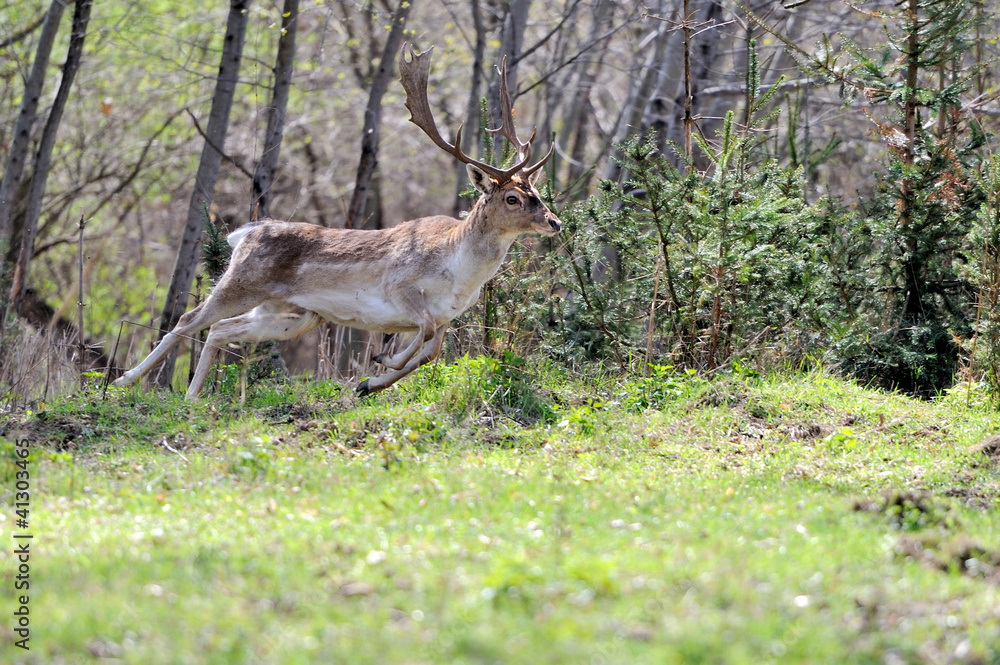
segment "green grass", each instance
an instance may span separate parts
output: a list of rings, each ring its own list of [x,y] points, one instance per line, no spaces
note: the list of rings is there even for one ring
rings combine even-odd
[[[0,598],[6,663],[179,663],[1000,663],[1000,463],[969,448],[998,429],[999,415],[959,391],[930,403],[875,392],[820,374],[762,377],[746,372],[706,380],[662,367],[652,379],[585,378],[507,358],[505,363],[482,359],[426,368],[387,394],[361,399],[329,382],[256,389],[241,410],[223,395],[189,406],[176,396],[130,390],[80,396],[50,405],[9,425],[1,445]],[[10,617],[15,608],[13,547],[14,439],[32,441],[31,652],[13,649]]]

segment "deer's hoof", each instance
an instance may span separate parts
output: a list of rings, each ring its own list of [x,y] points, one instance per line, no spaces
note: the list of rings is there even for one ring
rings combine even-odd
[[[385,359],[387,358],[387,354],[383,353],[381,353],[372,357],[372,360],[377,363],[382,364]]]
[[[134,371],[135,370],[131,370],[126,372],[111,384],[116,387],[121,387],[129,385],[134,382],[135,382],[136,378]]]
[[[369,379],[365,379],[357,385],[356,390],[358,396],[363,397],[372,393],[369,387]]]

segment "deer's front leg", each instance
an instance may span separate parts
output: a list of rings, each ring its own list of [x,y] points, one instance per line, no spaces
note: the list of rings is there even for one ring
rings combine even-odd
[[[406,366],[418,351],[430,340],[435,336],[437,326],[427,307],[424,292],[420,289],[411,286],[401,289],[393,300],[395,304],[407,313],[417,325],[417,331],[410,343],[398,353],[391,355],[383,353],[375,356],[373,360],[391,369],[400,370]]]
[[[405,365],[396,371],[388,372],[377,377],[366,379],[357,386],[357,392],[362,396],[385,389],[421,366],[437,358],[440,354],[448,324],[442,324],[436,331],[432,338],[423,345],[419,353],[414,355]]]

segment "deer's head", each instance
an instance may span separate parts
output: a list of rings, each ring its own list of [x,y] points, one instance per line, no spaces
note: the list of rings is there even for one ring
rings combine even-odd
[[[545,205],[533,183],[533,178],[515,176],[502,183],[495,179],[475,165],[468,163],[467,168],[471,183],[483,195],[478,205],[489,220],[492,227],[505,234],[516,235],[532,233],[548,236],[556,235],[561,230],[561,221]]]

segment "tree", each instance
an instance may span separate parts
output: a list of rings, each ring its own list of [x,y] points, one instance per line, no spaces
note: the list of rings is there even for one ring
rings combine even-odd
[[[361,151],[353,193],[347,216],[347,225],[352,228],[362,228],[371,212],[372,194],[371,182],[377,165],[378,144],[382,107],[381,103],[393,74],[396,53],[400,50],[407,20],[412,6],[412,0],[400,0],[399,4],[392,16],[390,33],[384,45],[379,62],[372,79],[368,103],[365,110],[361,144]],[[381,220],[376,220],[376,227],[381,227]]]
[[[250,216],[257,218],[268,218],[271,190],[276,172],[285,123],[286,112],[295,57],[295,43],[299,13],[299,0],[285,0],[282,12],[281,28],[274,72],[274,85],[272,93],[272,101],[269,107],[263,152],[257,163],[253,176],[253,203]]]
[[[160,339],[172,330],[185,310],[201,251],[201,238],[204,226],[204,203],[212,199],[223,156],[223,150],[243,52],[250,0],[230,0],[230,8],[217,81],[201,156],[190,200],[183,234],[160,322]],[[172,381],[176,354],[175,350],[165,361],[157,382],[160,387],[169,387]]]
[[[518,64],[522,53],[524,38],[531,1],[527,0],[512,0],[503,3],[504,13],[501,25],[500,45],[495,61],[499,63],[506,57],[509,61],[507,78],[510,90],[516,91],[517,86]],[[501,108],[499,96],[500,92],[499,82],[494,76],[489,89],[490,107],[491,111],[492,127],[499,127],[502,123],[497,110]]]
[[[963,92],[970,88],[978,68],[963,67],[963,59],[975,48],[975,7],[961,0],[906,0],[898,9],[879,13],[887,40],[880,49],[868,49],[846,38],[838,51],[825,36],[818,55],[807,52],[744,8],[752,20],[784,43],[807,70],[839,83],[849,101],[860,95],[885,113],[866,112],[888,150],[885,174],[876,174],[874,195],[866,202],[864,225],[857,231],[870,238],[864,267],[870,271],[875,288],[856,296],[858,316],[851,330],[839,342],[837,353],[845,368],[863,380],[927,397],[951,385],[961,352],[955,339],[970,334],[974,314],[967,305],[975,300],[961,269],[968,256],[967,240],[983,195],[977,172],[985,139],[978,125],[961,112]]]
[[[461,148],[465,154],[473,154],[473,145],[478,142],[480,134],[480,89],[485,58],[486,38],[486,29],[482,14],[479,0],[471,0],[470,9],[475,37],[468,99],[466,104],[465,121]],[[468,186],[467,172],[463,164],[456,162],[455,166],[456,184],[454,201],[452,214],[457,217],[465,206],[462,193]]]
[[[46,13],[30,76],[26,82],[19,115],[13,134],[13,140],[8,157],[3,179],[0,183],[0,253],[6,253],[8,243],[12,242],[14,209],[17,203],[17,197],[28,155],[32,127],[36,119],[39,100],[42,92],[45,75],[62,14],[66,4],[63,0],[54,0]]]
[[[589,67],[585,66],[581,68],[578,81],[563,125],[571,131],[568,172],[566,178],[566,186],[573,187],[586,171],[584,150],[586,142],[587,131],[592,113],[590,102],[590,96],[603,65],[607,50],[603,47],[599,52],[595,63]],[[613,3],[608,0],[598,0],[594,13],[588,43],[596,44],[600,40],[600,36],[607,28],[613,16]]]
[[[641,133],[641,123],[649,102],[654,94],[669,42],[675,33],[665,22],[651,21],[649,30],[640,42],[644,44],[652,44],[636,54],[635,69],[629,78],[629,88],[613,131],[614,144],[623,145],[629,136]],[[622,174],[619,150],[607,164],[604,177],[609,180],[618,180]]]
[[[72,23],[72,32],[60,83],[53,105],[44,127],[34,163],[34,168],[28,192],[23,230],[21,236],[21,246],[11,285],[11,303],[16,311],[27,285],[27,275],[34,248],[34,242],[54,146],[56,138],[75,75],[79,68],[93,0],[77,0]]]
[[[986,142],[976,125],[963,120],[959,95],[970,86],[970,72],[960,73],[962,56],[972,48],[970,36],[974,26],[969,5],[961,0],[911,0],[893,16],[886,47],[901,57],[882,66],[852,48],[859,66],[859,77],[871,99],[888,102],[894,114],[885,119],[873,118],[890,152],[886,175],[877,179],[876,195],[870,205],[870,224],[884,240],[873,257],[874,267],[881,273],[886,295],[876,304],[881,333],[869,343],[873,353],[862,353],[858,373],[871,375],[885,385],[928,396],[952,385],[960,351],[953,338],[969,335],[973,314],[966,305],[974,300],[968,281],[960,277],[959,268],[966,260],[965,242],[983,195],[978,179],[979,150]]]

